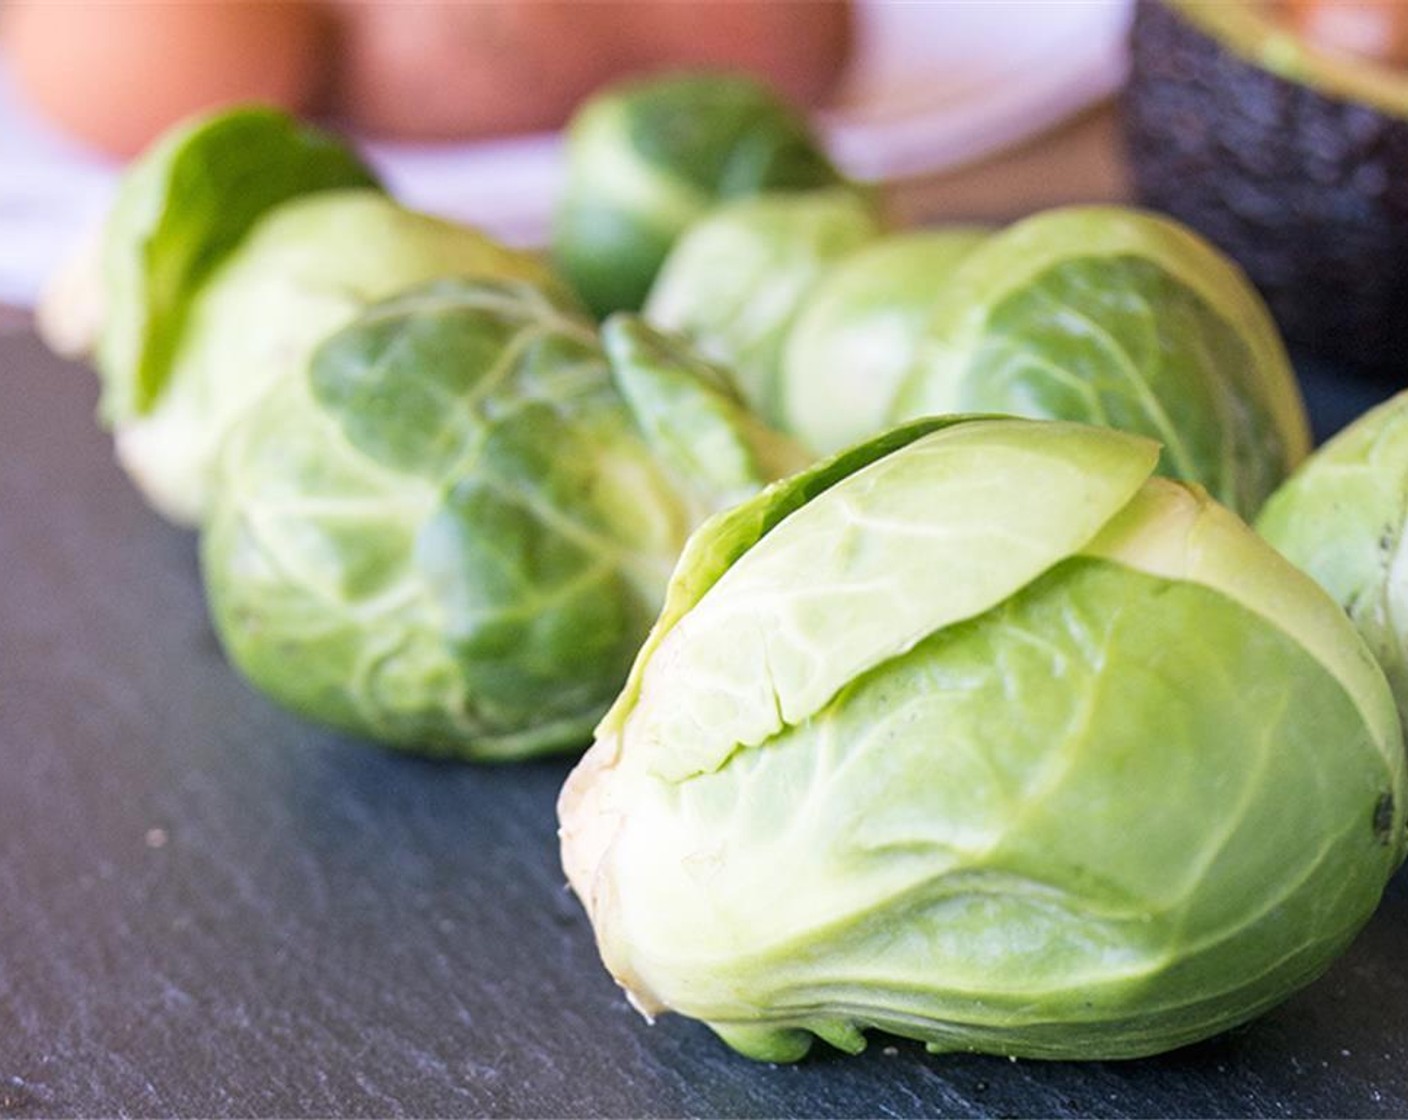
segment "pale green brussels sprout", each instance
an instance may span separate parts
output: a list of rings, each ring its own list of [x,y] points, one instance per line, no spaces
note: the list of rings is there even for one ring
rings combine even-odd
[[[581,743],[614,695],[662,600],[668,573],[690,529],[708,514],[755,492],[761,483],[803,465],[802,452],[752,419],[708,369],[635,320],[612,321],[606,329],[609,364],[594,327],[532,285],[452,280],[417,288],[371,307],[320,345],[306,368],[272,386],[232,429],[221,452],[214,504],[202,541],[202,565],[215,626],[232,661],[268,696],[312,719],[391,745],[462,758],[512,758]]]
[[[780,426],[820,453],[831,453],[887,428],[900,385],[914,364],[917,347],[937,296],[957,264],[990,234],[982,228],[957,226],[930,230],[908,230],[886,236],[846,257],[824,274],[805,297],[786,336],[781,361],[777,409]]]
[[[993,235],[942,270],[947,282],[913,292],[915,302],[932,293],[913,364],[902,377],[878,376],[873,401],[858,405],[856,385],[816,356],[830,343],[825,321],[815,315],[793,328],[779,425],[825,449],[864,435],[910,418],[977,411],[1086,422],[1145,434],[1164,444],[1160,472],[1199,484],[1244,516],[1250,516],[1309,449],[1309,432],[1299,388],[1278,335],[1258,295],[1232,262],[1188,229],[1153,215],[1116,207],[1077,207],[1046,211]],[[876,315],[874,348],[885,355],[896,351],[892,325]],[[819,362],[812,396],[808,395],[807,359]],[[851,299],[862,305],[870,298],[859,283]]]
[[[202,119],[171,134],[138,162],[123,184],[103,241],[107,264],[96,360],[104,385],[104,416],[113,427],[118,458],[154,506],[177,523],[199,524],[207,508],[213,460],[225,431],[266,387],[301,367],[314,346],[371,301],[438,276],[463,275],[529,279],[552,285],[549,269],[532,255],[500,246],[479,231],[406,210],[375,189],[350,150],[272,110],[239,110]]]
[[[762,195],[721,205],[690,227],[671,251],[652,286],[643,315],[664,329],[688,336],[706,355],[731,370],[741,395],[763,418],[776,423],[780,413],[780,383],[783,347],[805,298],[832,267],[881,235],[880,219],[869,199],[846,188],[822,191]]]
[[[554,217],[553,248],[557,262],[589,308],[601,317],[614,310],[638,310],[673,241],[686,227],[720,201],[770,190],[802,190],[842,183],[806,118],[756,79],[740,74],[701,72],[648,77],[610,86],[583,104],[567,128],[565,185]]]
[[[1267,502],[1255,525],[1265,538],[1300,568],[1317,580],[1347,613],[1383,667],[1394,691],[1401,714],[1408,719],[1408,393],[1401,393],[1364,414],[1315,452]]]
[[[1048,1058],[1124,1058],[1174,1048],[1250,1019],[1319,975],[1369,917],[1405,851],[1405,766],[1401,735],[1385,676],[1333,601],[1203,490],[1153,476],[1160,448],[1140,436],[1064,422],[962,417],[919,421],[841,453],[707,522],[688,541],[655,628],[560,800],[563,866],[590,914],[604,961],[640,1010],[695,1016],[746,1056],[773,1061],[799,1059],[815,1037],[855,1052],[870,1027],[925,1041],[932,1048]]]

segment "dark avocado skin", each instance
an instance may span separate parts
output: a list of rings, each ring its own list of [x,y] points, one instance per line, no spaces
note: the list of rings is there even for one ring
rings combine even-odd
[[[1263,294],[1291,346],[1370,373],[1408,383],[1408,120],[1318,91],[1307,82],[1288,80],[1248,62],[1158,0],[1139,0],[1131,33],[1131,73],[1122,102],[1122,126],[1138,200],[1199,230],[1240,263]]]

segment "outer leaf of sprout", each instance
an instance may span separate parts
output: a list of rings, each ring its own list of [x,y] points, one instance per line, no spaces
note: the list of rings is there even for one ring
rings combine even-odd
[[[150,412],[164,389],[194,301],[201,287],[265,213],[291,198],[331,189],[375,187],[375,177],[354,152],[333,136],[303,124],[280,111],[265,107],[243,107],[201,116],[171,130],[131,168],[123,180],[103,237],[104,293],[97,359],[104,383],[103,410],[109,421],[119,422]]]

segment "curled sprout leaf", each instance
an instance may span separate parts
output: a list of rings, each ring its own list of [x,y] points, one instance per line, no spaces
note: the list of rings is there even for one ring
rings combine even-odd
[[[103,413],[113,423],[150,412],[164,388],[196,293],[266,212],[292,198],[324,190],[377,187],[373,173],[351,149],[329,134],[303,124],[273,107],[251,106],[204,115],[170,131],[126,173],[105,232],[103,248],[106,294],[97,358],[104,382]]]

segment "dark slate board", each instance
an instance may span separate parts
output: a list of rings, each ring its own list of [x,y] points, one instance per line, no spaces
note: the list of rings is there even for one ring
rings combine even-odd
[[[94,425],[95,385],[88,373],[53,359],[25,333],[0,339],[0,1116],[923,1116],[1400,1116],[1408,1113],[1408,894],[1400,875],[1370,927],[1325,978],[1248,1029],[1156,1059],[1122,1063],[1062,1064],[926,1055],[918,1045],[878,1037],[859,1059],[824,1053],[793,1068],[754,1064],[731,1054],[701,1026],[671,1017],[650,1028],[623,1001],[597,961],[588,926],[558,870],[553,803],[568,761],[495,768],[428,764],[351,742],[272,709],[226,667],[204,615],[193,538],[150,514],[113,462],[108,438]],[[1306,371],[1306,384],[1322,437],[1388,391]]]

